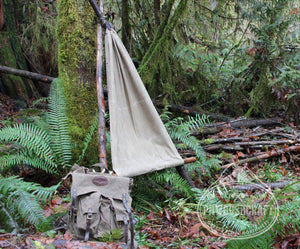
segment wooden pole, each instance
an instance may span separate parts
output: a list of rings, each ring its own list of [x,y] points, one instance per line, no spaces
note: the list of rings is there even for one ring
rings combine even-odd
[[[98,127],[98,135],[99,155],[99,162],[105,166],[107,168],[106,146],[105,123],[105,105],[104,94],[102,77],[103,65],[103,29],[100,23],[98,23],[97,26],[97,56],[96,77],[97,91],[98,109],[99,107],[98,114],[98,118],[99,122]],[[99,0],[99,6],[102,13],[103,13],[103,0]]]

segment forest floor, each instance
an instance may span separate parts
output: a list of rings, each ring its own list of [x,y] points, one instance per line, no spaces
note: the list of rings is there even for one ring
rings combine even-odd
[[[205,173],[194,181],[197,188],[203,189],[207,188],[215,181],[221,178],[221,172],[226,171],[226,177],[236,178],[237,173],[242,169],[251,170],[264,183],[273,188],[272,184],[277,183],[276,188],[282,188],[286,184],[300,179],[300,127],[292,123],[286,124],[277,119],[270,122],[257,121],[250,125],[246,119],[240,118],[228,123],[219,123],[209,124],[201,130],[193,131],[205,151],[208,158],[215,156],[221,161],[221,169],[210,179]],[[147,213],[135,210],[134,213],[139,220],[136,231],[136,239],[139,244],[139,248],[202,248],[217,249],[226,247],[226,241],[220,238],[218,233],[211,233],[205,224],[201,223],[196,212],[190,210],[186,211],[176,210],[168,205],[155,209],[150,205],[151,211]],[[29,232],[21,234],[0,234],[0,248],[15,249],[39,248],[43,249],[62,248],[84,248],[115,249],[124,248],[119,244],[109,242],[105,243],[97,242],[85,242],[74,240],[64,229],[56,232],[34,234]],[[33,109],[22,108],[32,103],[25,103],[22,99],[18,102],[1,96],[0,115],[0,128],[7,125],[26,122],[40,112]],[[44,209],[49,216],[59,210],[66,213],[70,204],[64,200],[64,193],[58,193]],[[300,231],[286,237],[278,237],[274,242],[274,248],[300,248]],[[194,157],[194,151],[180,151],[183,157]],[[233,124],[239,121],[240,125]],[[250,189],[245,192],[254,191]]]

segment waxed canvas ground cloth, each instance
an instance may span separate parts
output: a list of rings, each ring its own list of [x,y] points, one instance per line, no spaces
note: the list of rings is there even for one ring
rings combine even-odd
[[[111,151],[113,168],[117,175],[131,177],[166,168],[183,165],[184,161],[180,156],[166,130],[153,104],[135,67],[126,49],[117,34],[114,30],[106,30],[105,43],[105,50],[108,92],[109,103],[110,123]]]

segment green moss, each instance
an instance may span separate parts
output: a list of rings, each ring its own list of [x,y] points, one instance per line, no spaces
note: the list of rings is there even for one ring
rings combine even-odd
[[[82,142],[96,114],[97,104],[95,74],[96,70],[96,17],[88,1],[80,1],[60,0],[58,3],[58,23],[57,28],[58,50],[59,77],[62,81],[65,88],[66,94],[67,110],[70,127],[71,135],[76,148],[74,151],[74,160],[79,155],[82,148]],[[89,146],[96,151],[98,146]],[[93,155],[98,153],[90,152]]]
[[[158,28],[153,40],[144,57],[138,70],[144,82],[147,86],[151,96],[156,96],[162,93],[173,98],[177,96],[176,92],[179,90],[178,85],[183,85],[179,75],[181,75],[181,67],[172,56],[173,38],[172,34],[178,22],[183,15],[187,8],[188,0],[181,0],[173,12],[173,9],[175,5],[175,1],[169,1],[165,14],[164,19]],[[178,75],[178,77],[174,77],[174,75]]]

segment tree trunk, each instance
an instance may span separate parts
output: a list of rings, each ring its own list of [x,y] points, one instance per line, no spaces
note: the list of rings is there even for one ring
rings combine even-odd
[[[93,9],[88,1],[78,1],[60,0],[58,3],[58,21],[57,26],[59,77],[62,81],[65,89],[66,94],[67,110],[71,135],[76,148],[73,154],[75,159],[79,156],[83,147],[84,138],[97,114],[96,73],[96,30],[97,18]],[[96,139],[90,147],[95,149],[89,151],[87,155],[88,161],[98,161],[98,148]]]
[[[17,28],[16,13],[18,4],[13,0],[0,0],[0,65],[16,68],[24,70],[28,70],[28,67],[20,45],[18,38]],[[22,98],[39,97],[39,94],[34,84],[31,80],[21,78],[21,77],[9,74],[0,74],[0,92],[1,92],[13,98],[17,98],[22,97]]]
[[[154,0],[154,13],[156,26],[159,26],[160,24],[160,0]]]
[[[122,3],[122,11],[121,15],[122,21],[122,41],[124,45],[130,54],[130,49],[131,31],[131,26],[129,20],[129,14],[130,16],[129,9],[130,11],[129,5],[129,1],[127,0],[123,0]]]

